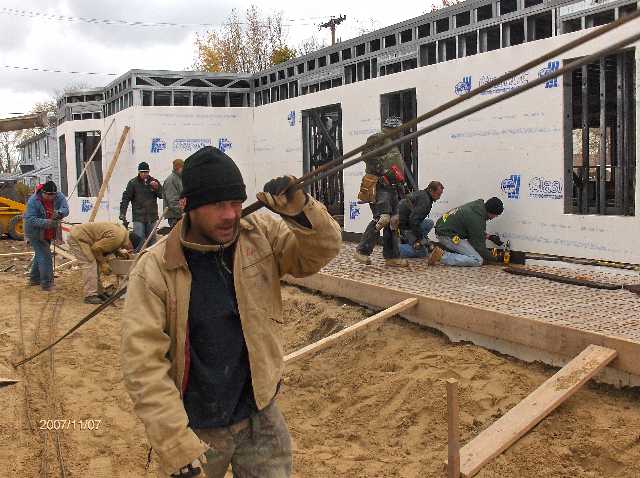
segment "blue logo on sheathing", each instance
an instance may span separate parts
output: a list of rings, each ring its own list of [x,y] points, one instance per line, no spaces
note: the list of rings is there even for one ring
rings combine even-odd
[[[356,201],[350,201],[349,206],[349,216],[350,220],[355,220],[360,213],[359,207]]]
[[[508,199],[519,199],[520,192],[521,176],[520,174],[513,174],[508,178],[504,179],[501,183],[501,190],[506,194]]]
[[[543,68],[538,72],[538,76],[541,78],[545,76],[549,75],[556,71],[560,68],[560,60],[549,61],[547,67]],[[545,84],[545,88],[553,88],[558,87],[558,78],[553,78],[548,80]]]
[[[220,138],[218,142],[218,149],[223,152],[224,152],[232,148],[232,142],[227,138]]]
[[[529,182],[529,197],[540,199],[563,199],[563,183],[559,180],[550,180],[539,177],[533,177]]]
[[[91,211],[93,206],[92,205],[91,201],[87,199],[83,199],[81,203],[81,212],[85,213]]]
[[[295,110],[294,112],[293,110],[289,112],[287,118],[290,126],[295,126],[296,116]]]
[[[166,142],[160,138],[157,137],[152,139],[151,145],[150,152],[155,154],[160,152],[166,149]]]
[[[472,88],[472,77],[470,76],[464,76],[461,82],[457,83],[454,89],[455,94],[459,96],[461,96],[465,94],[470,92]]]

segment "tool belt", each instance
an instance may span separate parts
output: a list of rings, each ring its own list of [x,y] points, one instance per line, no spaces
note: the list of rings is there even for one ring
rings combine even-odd
[[[379,176],[371,174],[366,174],[362,179],[358,196],[358,200],[364,202],[371,203],[375,203],[376,197],[377,184],[379,180]]]

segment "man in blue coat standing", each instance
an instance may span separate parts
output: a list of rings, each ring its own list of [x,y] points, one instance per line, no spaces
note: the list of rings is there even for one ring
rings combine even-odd
[[[34,259],[32,263],[28,285],[40,285],[42,290],[49,291],[53,289],[53,259],[50,247],[51,241],[55,239],[58,228],[60,224],[60,220],[69,214],[69,208],[65,196],[57,190],[56,184],[52,181],[48,181],[43,185],[39,185],[33,195],[29,198],[24,216],[24,224],[25,236],[34,251]]]

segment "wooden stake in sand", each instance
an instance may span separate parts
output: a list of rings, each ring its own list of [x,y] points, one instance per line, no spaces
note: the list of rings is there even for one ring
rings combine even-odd
[[[618,355],[615,350],[594,345],[590,345],[537,389],[498,420],[461,449],[461,472],[463,477],[472,477],[480,470],[482,466],[500,454],[507,449],[573,394],[592,377],[613,360]]]
[[[28,256],[34,255],[34,252],[14,252],[12,253],[4,253],[0,254],[0,257],[10,257],[21,256],[25,256],[30,255]]]
[[[460,451],[459,428],[459,420],[458,381],[452,378],[446,381],[447,397],[448,431],[448,451],[447,474],[447,478],[460,478]]]
[[[113,157],[110,163],[106,174],[103,179],[102,184],[99,191],[88,221],[89,222],[93,222],[97,215],[100,205],[100,204],[108,186],[109,182],[118,160],[123,146],[130,129],[130,126],[125,126],[118,143]]]
[[[284,363],[291,363],[299,359],[324,348],[332,344],[341,338],[351,334],[368,326],[379,321],[386,319],[418,304],[418,299],[414,298],[409,298],[374,315],[357,323],[338,332],[300,349],[284,357]]]

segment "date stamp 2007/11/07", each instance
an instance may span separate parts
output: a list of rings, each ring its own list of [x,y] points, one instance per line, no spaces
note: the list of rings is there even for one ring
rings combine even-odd
[[[102,424],[102,419],[97,419],[40,419],[38,421],[40,430],[98,430]]]

